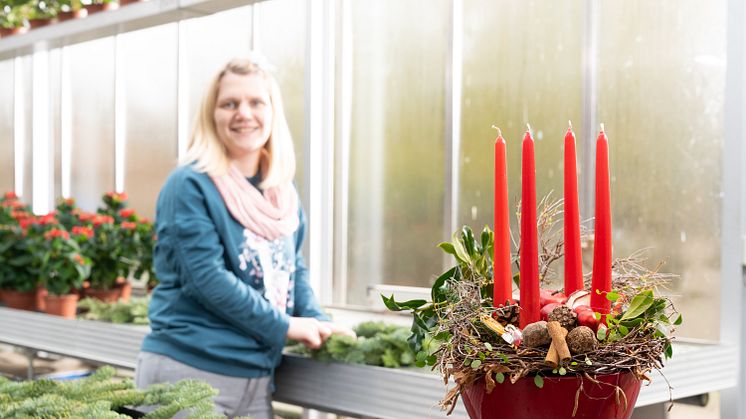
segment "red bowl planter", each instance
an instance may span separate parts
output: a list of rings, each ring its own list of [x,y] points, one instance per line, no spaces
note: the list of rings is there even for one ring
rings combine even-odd
[[[641,387],[641,382],[630,372],[622,373],[596,376],[595,379],[606,384],[597,384],[587,379],[576,376],[554,377],[544,377],[544,385],[542,389],[535,386],[533,377],[522,378],[512,385],[508,380],[501,384],[497,384],[490,394],[486,393],[484,380],[480,379],[465,389],[461,393],[467,411],[471,419],[630,419]],[[576,393],[582,381],[583,388],[579,394],[577,412],[573,417]],[[621,394],[617,397],[614,391],[617,385],[626,396],[626,405]]]

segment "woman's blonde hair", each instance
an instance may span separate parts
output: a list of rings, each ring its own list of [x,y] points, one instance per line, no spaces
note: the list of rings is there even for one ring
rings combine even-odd
[[[220,82],[226,74],[231,73],[238,75],[257,75],[267,82],[273,114],[272,124],[269,138],[264,147],[260,161],[260,170],[263,178],[260,186],[264,189],[277,186],[292,181],[295,173],[295,157],[292,139],[284,112],[282,99],[278,84],[268,71],[254,61],[246,59],[233,59],[215,76],[204,95],[186,152],[181,160],[181,164],[194,164],[196,170],[215,176],[226,175],[230,163],[227,150],[216,131],[214,116]]]

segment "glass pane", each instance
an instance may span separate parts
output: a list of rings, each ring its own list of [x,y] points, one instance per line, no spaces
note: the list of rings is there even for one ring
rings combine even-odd
[[[553,198],[560,199],[563,193],[563,140],[568,120],[572,120],[578,143],[578,162],[582,161],[581,150],[582,36],[583,11],[581,2],[562,3],[546,0],[518,3],[507,0],[468,0],[464,2],[463,85],[460,163],[459,223],[480,231],[484,225],[493,226],[494,143],[497,133],[490,125],[499,126],[507,143],[508,185],[511,207],[515,208],[521,197],[521,142],[528,122],[531,126],[535,140],[537,201],[551,192]],[[552,277],[563,272],[562,260],[552,266]],[[515,241],[519,238],[517,220],[513,215],[511,222]]]
[[[14,156],[14,119],[13,115],[14,103],[12,99],[14,94],[14,59],[0,61],[0,80],[6,81],[0,84],[0,97],[7,99],[0,101],[0,133],[4,133],[0,136],[0,193],[14,190],[15,169]]]
[[[177,162],[177,58],[178,27],[175,23],[120,35],[118,41],[119,57],[122,61],[122,73],[118,76],[123,78],[126,106],[125,191],[129,194],[129,204],[144,216],[151,217],[155,216],[155,205],[158,193],[166,178]]]
[[[183,43],[186,54],[186,64],[183,68],[184,72],[179,76],[186,78],[188,87],[189,119],[188,127],[191,127],[205,91],[211,79],[230,59],[244,56],[250,51],[251,13],[251,6],[246,6],[215,14],[187,20],[180,22],[181,27],[179,43]]]
[[[59,47],[50,51],[49,56],[49,74],[50,78],[49,83],[50,87],[49,91],[50,119],[50,143],[52,148],[50,154],[51,164],[50,169],[52,181],[50,187],[52,210],[58,199],[62,194],[62,187],[61,183],[62,177],[61,129],[61,99],[62,61],[61,63],[62,51]]]
[[[435,245],[443,239],[442,228],[444,217],[444,105],[445,65],[450,1],[401,1],[392,0],[371,2],[362,0],[351,2],[353,52],[351,136],[349,170],[348,256],[347,261],[348,303],[365,304],[368,285],[383,283],[405,285],[428,286],[442,266],[442,257]]]
[[[22,89],[21,96],[22,103],[21,108],[22,127],[24,134],[22,137],[24,152],[23,150],[23,186],[21,191],[15,191],[23,197],[24,201],[30,205],[32,204],[32,200],[33,148],[32,140],[33,126],[32,116],[33,112],[33,104],[32,55],[20,57],[20,64],[21,74],[16,73],[14,77],[22,79],[17,85]]]
[[[114,190],[114,39],[110,37],[70,46],[66,51],[69,55],[72,116],[71,173],[71,196],[75,198],[83,209],[90,211],[95,210],[100,204],[100,199],[103,193]]]
[[[650,247],[648,266],[666,260],[663,271],[680,274],[671,291],[685,320],[678,334],[707,339],[718,339],[719,311],[710,308],[719,306],[720,239],[721,235],[721,157],[724,133],[723,120],[726,49],[726,2],[671,1],[653,2],[636,0],[623,3],[603,2],[600,10],[599,67],[599,121],[605,122],[610,139],[614,240],[614,257],[623,257],[638,249]]]
[[[306,196],[305,169],[307,162],[304,155],[305,93],[306,5],[305,0],[277,0],[255,4],[259,19],[257,31],[256,49],[262,53],[275,68],[274,74],[281,88],[286,116],[294,141],[296,153],[296,184],[302,197]]]

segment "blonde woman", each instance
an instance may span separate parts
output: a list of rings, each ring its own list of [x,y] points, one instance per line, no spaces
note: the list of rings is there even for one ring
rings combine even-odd
[[[250,415],[256,419],[272,418],[271,397],[272,374],[281,359],[281,353],[287,339],[297,340],[312,348],[318,348],[331,333],[352,333],[349,329],[330,323],[321,310],[310,287],[301,249],[305,233],[305,219],[293,184],[295,161],[292,141],[285,117],[278,85],[264,67],[251,60],[232,60],[216,75],[205,94],[187,152],[180,166],[170,175],[158,198],[156,220],[158,243],[154,253],[155,269],[160,282],[153,293],[149,313],[152,331],[143,342],[136,373],[137,387],[187,378],[204,379],[220,391],[215,400],[217,411],[229,416]]]

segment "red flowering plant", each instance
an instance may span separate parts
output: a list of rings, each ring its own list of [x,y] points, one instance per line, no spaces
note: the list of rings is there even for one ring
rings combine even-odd
[[[0,199],[0,288],[24,292],[33,291],[38,284],[39,272],[38,266],[34,266],[32,256],[37,249],[40,241],[39,231],[46,227],[41,222],[47,223],[51,219],[35,217],[30,211],[28,206],[24,203],[12,192],[7,192]]]
[[[123,246],[129,257],[134,262],[132,276],[137,279],[147,278],[149,286],[155,286],[158,282],[154,273],[152,256],[156,238],[153,224],[150,220],[137,214],[135,210],[127,207],[127,201],[128,197],[126,193],[109,192],[103,196],[104,207],[99,212],[113,217],[116,223],[120,225],[122,230],[124,239]]]
[[[79,218],[82,225],[72,227],[71,232],[74,239],[80,246],[83,252],[92,262],[92,268],[89,280],[91,288],[104,290],[114,288],[119,277],[128,275],[132,263],[126,258],[122,244],[123,240],[120,228],[114,223],[114,219],[108,215],[81,213]]]
[[[78,218],[82,211],[77,206],[74,198],[60,198],[57,204],[56,209],[57,218],[62,226],[69,232],[71,232],[73,227],[81,225],[79,218]]]
[[[80,245],[84,253],[91,259],[93,266],[90,277],[91,288],[100,289],[110,289],[116,286],[119,278],[127,278],[131,273],[137,278],[152,270],[152,224],[145,219],[141,219],[132,209],[127,208],[127,193],[110,192],[103,195],[102,200],[104,204],[95,214],[84,213],[71,208],[70,212],[77,215],[78,224],[71,228],[72,235]]]
[[[57,295],[71,294],[74,290],[81,288],[84,281],[91,274],[91,263],[90,259],[82,255],[81,249],[76,241],[72,239],[69,233],[60,226],[55,226],[45,232],[38,252],[33,253],[34,265],[39,267],[41,281],[46,287],[50,294]]]
[[[137,259],[137,265],[133,273],[133,277],[139,279],[147,279],[147,286],[151,288],[157,285],[158,281],[155,275],[153,263],[153,251],[156,240],[153,223],[147,218],[139,216],[133,212],[127,215],[128,210],[119,211],[121,216],[127,216],[126,221],[122,221],[123,228],[126,223],[133,223],[128,226],[134,225],[130,231],[132,235],[132,249]]]

